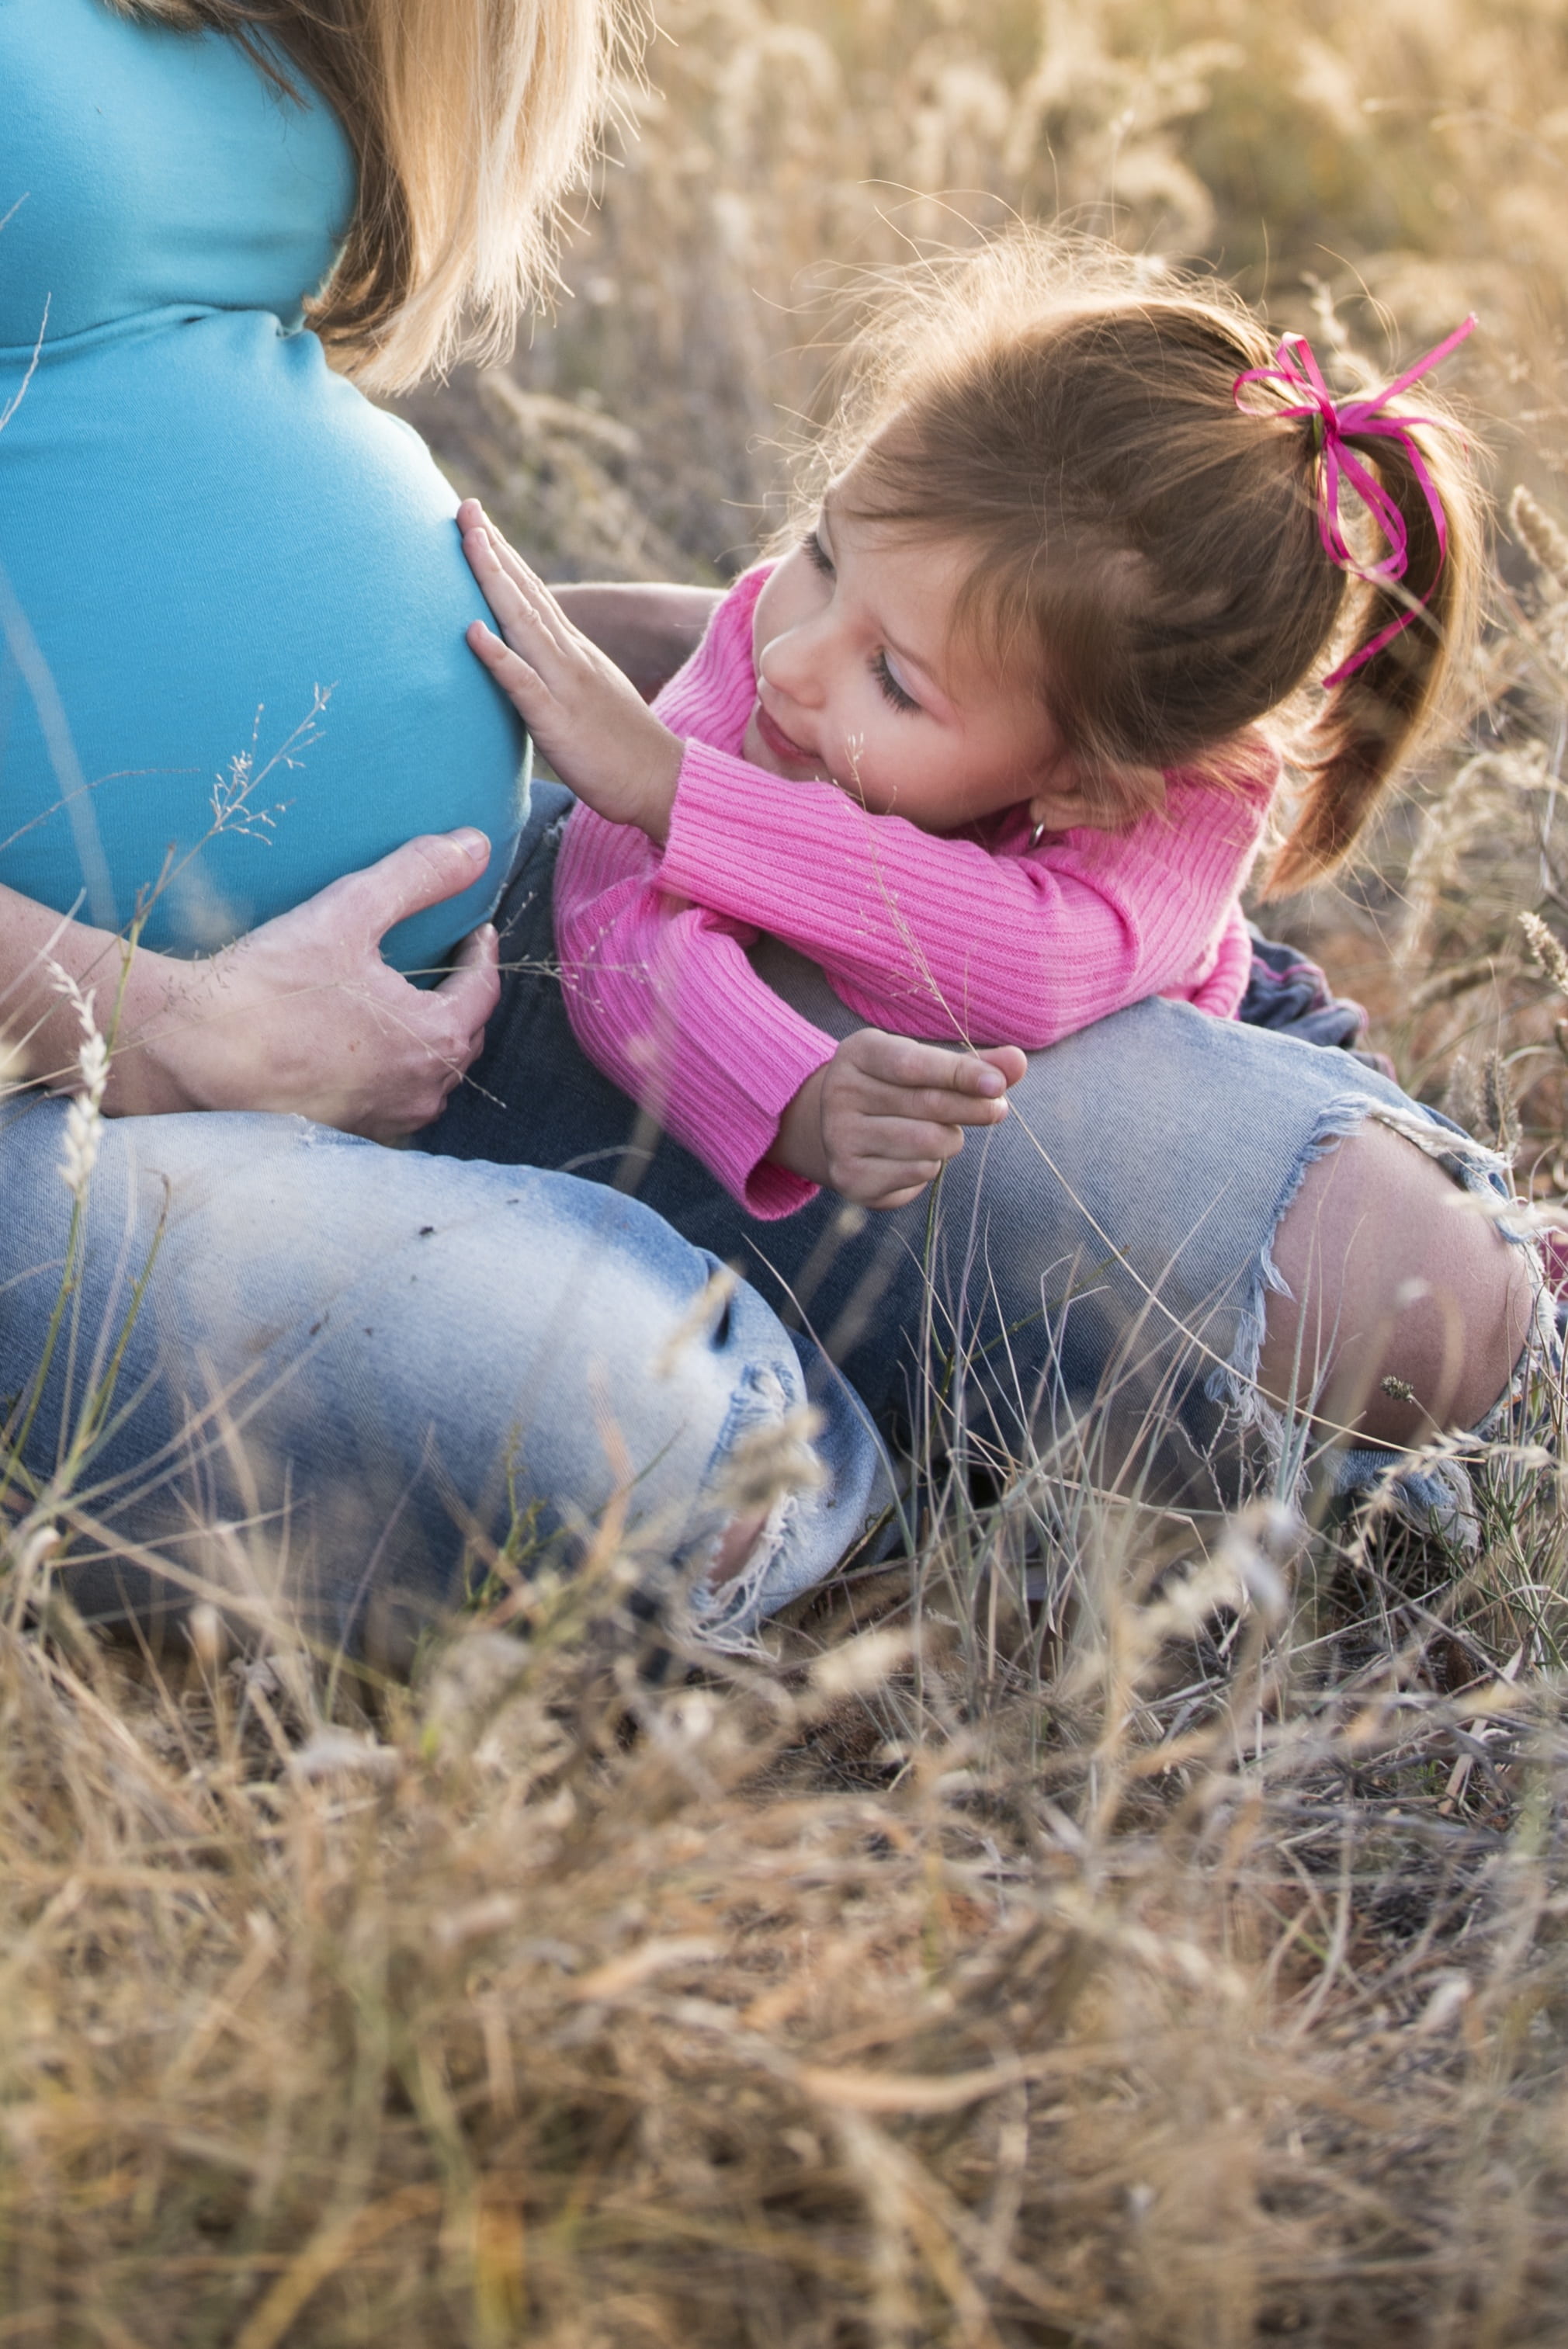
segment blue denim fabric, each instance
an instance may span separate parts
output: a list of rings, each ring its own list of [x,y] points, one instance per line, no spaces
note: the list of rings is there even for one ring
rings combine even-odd
[[[1367,1015],[1359,1003],[1332,995],[1324,969],[1292,947],[1264,938],[1255,926],[1249,925],[1253,953],[1252,976],[1237,1015],[1243,1022],[1295,1036],[1300,1040],[1326,1047],[1351,1050],[1358,1043],[1367,1026]]]
[[[1271,1237],[1313,1157],[1370,1115],[1394,1124],[1472,1186],[1492,1180],[1491,1155],[1351,1057],[1155,999],[1034,1054],[1005,1124],[971,1140],[930,1193],[906,1209],[870,1216],[827,1194],[781,1223],[751,1220],[687,1152],[658,1134],[589,1062],[571,1035],[553,961],[550,889],[569,793],[542,782],[499,918],[509,978],[480,1063],[420,1145],[456,1156],[561,1167],[634,1191],[693,1243],[732,1262],[841,1367],[895,1446],[963,1435],[980,1458],[1043,1457],[1058,1473],[1180,1497],[1189,1506],[1231,1506],[1264,1470],[1277,1475],[1277,1427],[1250,1386],[1273,1270]],[[858,1025],[811,965],[768,943],[753,957],[770,982],[830,1033]],[[1389,1461],[1357,1454],[1367,1483]]]
[[[1251,978],[1237,1015],[1243,1023],[1265,1028],[1311,1044],[1346,1050],[1364,1064],[1392,1079],[1396,1072],[1387,1056],[1361,1047],[1369,1019],[1364,1008],[1353,999],[1333,995],[1324,969],[1292,946],[1266,939],[1254,926],[1250,925],[1253,957]]]
[[[671,1560],[688,1566],[695,1596],[716,1531],[736,1506],[724,1489],[743,1438],[766,1441],[803,1402],[810,1347],[793,1341],[755,1294],[706,1296],[717,1266],[637,1203],[602,1187],[520,1167],[471,1166],[385,1149],[289,1118],[209,1115],[111,1122],[91,1184],[79,1284],[26,1449],[29,1472],[44,1484],[56,1474],[124,1336],[109,1412],[70,1482],[71,1505],[104,1527],[102,1542],[73,1537],[67,1581],[82,1610],[98,1618],[151,1614],[194,1575],[246,1601],[278,1597],[329,1640],[360,1640],[369,1610],[419,1621],[454,1598],[467,1536],[499,1542],[515,1517],[528,1526],[535,1557],[574,1566],[600,1514],[624,1496],[630,1549],[653,1584]],[[0,1111],[0,1422],[12,1424],[39,1363],[66,1265],[71,1197],[60,1177],[65,1104],[25,1095]],[[859,1405],[819,1362],[813,1389],[824,1422],[815,1447],[825,1481],[780,1499],[747,1587],[707,1629],[740,1638],[756,1617],[826,1574],[890,1491]],[[174,1569],[172,1583],[126,1547],[155,1547]],[[139,1309],[132,1290],[156,1253]]]

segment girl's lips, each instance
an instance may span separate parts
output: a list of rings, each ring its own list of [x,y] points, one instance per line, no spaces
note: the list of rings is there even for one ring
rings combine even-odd
[[[793,740],[772,720],[758,698],[756,708],[756,720],[758,733],[774,755],[790,763],[810,765],[817,763],[814,754]]]

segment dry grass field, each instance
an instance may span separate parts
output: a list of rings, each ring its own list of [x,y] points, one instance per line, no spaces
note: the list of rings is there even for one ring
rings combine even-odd
[[[1568,2273],[1568,1572],[1558,1470],[1501,1451],[1480,1481],[1480,1547],[1451,1555],[1385,1520],[1312,1526],[1265,1510],[1207,1538],[1088,1494],[1041,1460],[991,1509],[952,1500],[912,1565],[830,1588],[778,1630],[771,1663],[650,1679],[607,1631],[594,1589],[491,1593],[397,1686],[326,1673],[291,1646],[239,1660],[207,1618],[178,1655],[104,1647],[50,1594],[41,1513],[10,1537],[0,1638],[0,2341],[115,2349],[1517,2349],[1563,2341]],[[752,547],[820,384],[848,265],[889,263],[1008,218],[1061,213],[1144,251],[1208,260],[1350,364],[1421,349],[1473,305],[1484,326],[1456,367],[1499,498],[1498,592],[1470,716],[1346,882],[1274,913],[1367,1000],[1408,1083],[1509,1143],[1527,1195],[1563,1197],[1568,1005],[1518,917],[1568,940],[1568,499],[1561,341],[1568,318],[1568,26],[1557,0],[662,0],[661,27],[593,211],[567,243],[564,297],[510,367],[407,402],[449,467],[557,576],[723,575]]]

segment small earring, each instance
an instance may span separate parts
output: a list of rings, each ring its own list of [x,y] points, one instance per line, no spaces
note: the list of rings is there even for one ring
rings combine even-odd
[[[1028,845],[1031,852],[1038,846],[1047,829],[1045,822],[1037,822],[1032,830]]]

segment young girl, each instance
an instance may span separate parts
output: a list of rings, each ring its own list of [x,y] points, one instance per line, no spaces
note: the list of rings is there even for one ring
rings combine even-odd
[[[789,1213],[821,1182],[871,1206],[903,1205],[962,1143],[964,1126],[995,1122],[1028,1051],[1156,993],[1234,1018],[1252,968],[1240,900],[1280,780],[1280,750],[1261,730],[1337,642],[1344,654],[1299,751],[1307,780],[1270,885],[1294,888],[1341,861],[1434,709],[1470,625],[1479,510],[1455,438],[1398,397],[1469,331],[1468,325],[1379,396],[1336,404],[1299,337],[1272,348],[1241,304],[1206,286],[1146,282],[1119,255],[1068,264],[1056,241],[1025,233],[922,278],[864,336],[829,456],[830,477],[789,554],[748,572],[724,600],[695,657],[648,709],[469,507],[464,544],[506,641],[476,624],[469,637],[578,798],[557,869],[556,932],[572,1023],[584,1050],[760,1217]],[[746,952],[765,933],[819,962],[842,1001],[873,1025],[836,1045],[762,983]],[[1364,503],[1353,539],[1338,502],[1347,483]]]

